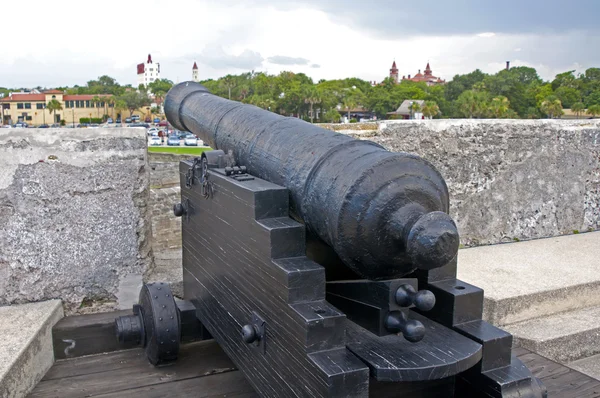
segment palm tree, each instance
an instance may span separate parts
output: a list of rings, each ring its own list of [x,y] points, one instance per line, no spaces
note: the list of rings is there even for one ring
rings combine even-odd
[[[96,107],[97,109],[97,116],[99,119],[99,111],[100,113],[99,105],[101,101],[100,97],[97,95],[95,95],[92,99],[91,101],[92,105]],[[90,122],[91,124],[91,121]]]
[[[548,96],[542,103],[540,107],[541,111],[547,114],[550,119],[555,118],[553,117],[562,115],[562,105],[560,100],[554,96]]]
[[[456,104],[461,113],[466,117],[473,118],[474,116],[481,117],[485,115],[487,111],[487,92],[481,91],[467,90],[461,93],[457,99]]]
[[[411,113],[411,118],[415,119],[414,118],[415,113],[419,112],[421,110],[421,106],[419,102],[415,101],[414,101],[410,103],[409,108],[409,109]]]
[[[500,96],[493,98],[491,104],[491,110],[494,115],[496,118],[500,118],[506,114],[508,112],[509,108],[509,100],[504,96]]]
[[[228,98],[231,99],[231,89],[235,87],[236,83],[234,77],[230,75],[228,75],[223,78],[222,78],[221,82],[222,86],[228,90]]]
[[[440,113],[440,110],[438,105],[433,101],[426,101],[422,107],[422,111],[424,116],[431,119],[432,118]]]
[[[593,117],[598,116],[600,115],[600,105],[590,105],[588,108],[586,113],[591,116]]]
[[[343,100],[343,107],[347,112],[348,123],[350,120],[350,111],[353,109],[357,107],[357,99],[352,95],[346,95]]]
[[[319,104],[321,101],[321,97],[319,92],[317,88],[313,86],[310,86],[306,91],[304,97],[304,103],[309,104],[310,112],[310,119],[312,124],[314,121],[314,115],[313,108],[314,104]]]
[[[63,109],[61,104],[58,100],[54,99],[50,100],[46,106],[46,108],[50,113],[54,113],[54,117],[53,119],[56,124],[56,111],[59,111]]]
[[[576,102],[578,103],[574,103],[571,107],[571,111],[575,113],[578,118],[581,114],[582,114],[585,109],[585,105],[581,102]]]

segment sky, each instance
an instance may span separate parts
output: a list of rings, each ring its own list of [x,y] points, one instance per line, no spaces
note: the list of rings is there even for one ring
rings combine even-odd
[[[15,0],[0,0],[0,14],[4,16],[0,46],[0,87],[48,87],[81,85],[104,74],[114,77],[121,84],[137,85],[136,64],[146,61],[148,53],[161,65],[161,77],[177,82],[191,80],[193,63],[198,62],[200,80],[255,70],[275,74],[285,70],[305,73],[314,80],[352,77],[380,81],[388,75],[394,59],[401,75],[414,75],[429,62],[434,75],[446,79],[478,69],[488,73],[495,73],[511,60],[511,66],[530,66],[536,68],[542,79],[551,80],[558,73],[570,70],[581,72],[590,67],[600,67],[600,0],[579,0],[575,3],[555,0],[422,0],[417,2],[378,0],[159,0],[132,1],[128,0],[29,0],[24,15],[22,2]]]

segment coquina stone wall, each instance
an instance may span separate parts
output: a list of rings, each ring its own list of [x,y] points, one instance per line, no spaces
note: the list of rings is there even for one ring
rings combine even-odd
[[[499,243],[569,234],[600,229],[600,120],[421,120],[417,121],[387,121],[346,125],[322,125],[326,128],[376,142],[390,150],[415,153],[432,162],[444,177],[449,187],[451,202],[450,213],[457,222],[463,245],[468,246]]]
[[[67,313],[85,310],[88,302],[103,308],[128,307],[136,300],[144,275],[152,270],[150,210],[148,206],[150,175],[147,160],[146,138],[143,129],[0,129],[0,305],[58,298],[63,300]]]

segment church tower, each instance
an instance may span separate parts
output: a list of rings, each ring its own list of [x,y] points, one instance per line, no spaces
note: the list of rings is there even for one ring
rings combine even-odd
[[[392,66],[392,67],[390,70],[390,76],[396,84],[397,82],[398,84],[399,76],[399,75],[395,60],[394,59]]]
[[[197,82],[199,82],[199,75],[198,68],[196,62],[194,62],[192,69],[192,81]]]

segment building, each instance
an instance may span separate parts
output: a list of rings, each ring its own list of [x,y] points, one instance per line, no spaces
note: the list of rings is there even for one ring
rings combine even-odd
[[[412,78],[410,74],[408,77],[403,76],[401,80],[408,80],[416,82],[425,82],[429,86],[445,84],[446,82],[440,78],[433,75],[430,66],[429,62],[428,62],[425,69],[424,73],[422,74],[420,68],[417,74]],[[395,66],[395,61],[392,67],[393,69]],[[391,70],[390,71],[390,77],[392,77]],[[396,82],[397,80],[397,74],[396,76]]]
[[[399,79],[399,71],[396,65],[396,63],[394,59],[392,66],[392,67],[390,70],[390,78],[396,83],[398,83]]]
[[[160,79],[160,64],[158,63],[154,64],[150,53],[146,62],[147,63],[141,63],[137,65],[137,86],[142,85],[146,87],[155,80]]]
[[[108,113],[110,117],[115,117],[114,105],[107,101],[94,102],[95,95],[69,95],[57,90],[48,90],[43,92],[23,93],[13,93],[7,97],[0,99],[0,107],[2,124],[13,124],[19,122],[24,122],[30,125],[38,126],[36,125],[59,123],[62,119],[68,124],[78,124],[81,118],[94,118],[101,117]],[[47,109],[47,105],[51,100],[56,100],[62,105],[62,110],[58,110],[55,114]],[[98,98],[112,97],[109,95],[105,95],[99,94]]]
[[[425,102],[424,100],[404,100],[400,106],[396,111],[392,112],[388,112],[387,115],[393,118],[402,119],[425,119],[421,111],[420,111],[423,107]],[[411,109],[411,103],[418,103],[419,105],[419,111],[414,112]]]
[[[199,75],[198,68],[196,62],[194,62],[192,69],[192,81],[195,82],[199,82]]]

